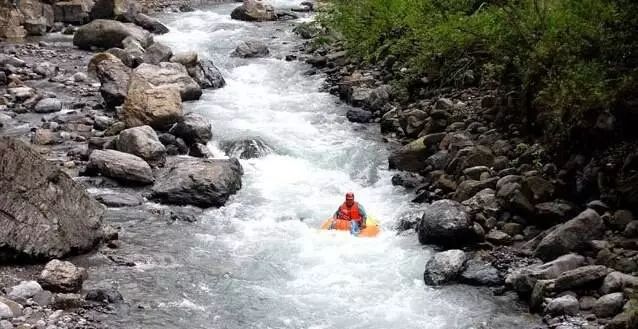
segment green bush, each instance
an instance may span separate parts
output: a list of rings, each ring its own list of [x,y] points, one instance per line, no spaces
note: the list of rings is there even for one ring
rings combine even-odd
[[[521,97],[519,106],[532,123],[542,123],[544,132],[553,136],[559,132],[569,138],[571,128],[583,126],[583,120],[594,118],[602,111],[616,110],[622,99],[636,90],[638,59],[638,1],[630,0],[494,0],[488,1],[466,0],[333,0],[331,10],[319,18],[320,22],[336,32],[342,37],[351,53],[368,62],[380,62],[392,55],[396,62],[392,68],[401,84],[408,88],[427,76],[432,88],[468,83],[460,77],[470,70],[476,75],[477,83],[495,83],[506,91],[516,91]]]

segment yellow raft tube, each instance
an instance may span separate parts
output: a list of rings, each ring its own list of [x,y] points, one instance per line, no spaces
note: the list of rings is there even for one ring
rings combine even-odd
[[[375,237],[380,233],[380,229],[378,221],[374,218],[368,218],[366,221],[366,227],[360,231],[358,237]],[[323,230],[331,230],[331,224],[334,222],[332,229],[344,231],[350,231],[350,221],[344,220],[333,220],[331,217],[322,223],[321,228]]]

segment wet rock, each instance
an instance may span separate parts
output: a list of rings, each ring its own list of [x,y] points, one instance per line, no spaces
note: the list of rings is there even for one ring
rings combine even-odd
[[[137,14],[137,8],[134,0],[95,0],[92,8],[90,14],[92,20],[101,19],[115,19],[119,21],[124,21],[131,22]]]
[[[566,223],[557,226],[548,233],[540,242],[535,251],[535,255],[544,260],[550,260],[564,254],[574,251],[579,251],[585,249],[590,241],[601,237],[604,232],[604,225],[602,219],[595,211],[588,209]]]
[[[402,129],[406,136],[410,137],[415,138],[422,132],[425,124],[429,116],[427,112],[421,110],[415,109],[410,109],[398,112],[398,117],[399,123]],[[436,138],[439,143],[446,134],[439,133]],[[430,137],[425,139],[431,139]]]
[[[113,55],[122,61],[124,65],[130,68],[135,68],[140,65],[143,61],[143,54],[136,49],[126,48],[128,49],[114,48],[110,48],[105,52]]]
[[[248,58],[265,57],[270,53],[268,48],[263,42],[259,41],[242,41],[237,47],[231,54],[231,56],[244,58]]]
[[[174,136],[182,138],[188,144],[198,143],[207,144],[212,138],[212,126],[209,120],[197,113],[191,112],[184,115],[169,131]]]
[[[167,150],[167,154],[170,155],[187,154],[189,150],[188,146],[186,144],[183,139],[177,138],[173,135],[168,133],[163,133],[158,136],[160,141],[165,146]]]
[[[465,245],[476,241],[478,237],[476,233],[473,229],[473,224],[469,214],[461,203],[450,200],[442,200],[434,202],[430,205],[425,207],[423,216],[418,226],[418,237],[421,244],[435,244],[450,247]]]
[[[462,202],[462,204],[468,207],[473,212],[479,212],[483,213],[488,216],[495,216],[499,209],[494,190],[490,189],[484,189],[475,194],[473,197]]]
[[[39,283],[35,281],[21,281],[19,284],[11,288],[6,296],[12,299],[22,299],[26,300],[38,294],[43,290]]]
[[[59,111],[62,109],[62,105],[61,101],[55,98],[44,98],[37,103],[34,109],[35,113],[50,113]]]
[[[126,182],[149,184],[154,182],[153,174],[151,168],[143,159],[131,154],[113,150],[95,150],[90,154],[87,169],[87,174],[99,173],[107,177]]]
[[[216,89],[224,87],[226,83],[220,70],[215,66],[211,60],[205,60],[207,59],[199,61],[195,66],[191,67],[187,66],[187,70],[190,76],[199,84],[202,89]]]
[[[545,280],[554,279],[564,272],[580,267],[585,261],[584,257],[576,254],[567,254],[547,263],[534,265],[516,269],[511,272],[506,278],[506,284],[511,287],[516,291],[522,294],[526,294],[530,293],[538,280]]]
[[[139,14],[135,15],[134,22],[137,25],[155,34],[164,34],[170,31],[168,27],[162,23],[157,19],[142,13],[137,13]]]
[[[608,274],[603,281],[600,291],[604,294],[608,294],[613,292],[617,292],[621,291],[625,288],[633,288],[638,287],[638,277],[626,274],[619,272],[615,271]]]
[[[98,79],[101,83],[100,92],[108,108],[113,108],[123,104],[127,96],[131,72],[130,68],[123,63],[119,58],[109,53],[100,53],[93,57],[89,65],[89,71],[94,71]]]
[[[463,269],[466,259],[465,253],[461,250],[454,249],[443,252],[436,253],[427,263],[425,267],[424,278],[425,283],[429,285],[441,285],[455,280]]]
[[[421,211],[413,210],[409,210],[411,211],[406,211],[400,214],[397,218],[396,222],[398,223],[396,227],[397,231],[400,232],[415,229],[423,214]]]
[[[539,224],[544,224],[544,226],[552,225],[556,223],[560,222],[573,215],[574,207],[568,203],[561,201],[554,201],[541,203],[535,205],[535,209],[537,214]]]
[[[242,167],[236,159],[226,160],[219,160],[188,158],[175,158],[168,161],[165,169],[160,173],[156,184],[152,187],[151,199],[167,204],[184,205],[192,205],[200,207],[222,207],[230,196],[238,191],[241,187],[241,176],[243,172]]]
[[[500,276],[498,270],[489,263],[479,260],[473,259],[467,261],[466,268],[460,276],[460,281],[467,284],[481,286],[498,286],[503,284],[504,280]]]
[[[169,85],[156,87],[142,79],[140,79],[134,74],[129,85],[128,96],[124,104],[123,110],[120,115],[127,127],[133,127],[145,125],[149,125],[156,128],[163,128],[171,125],[181,119],[182,115],[182,101],[178,87],[174,85]]]
[[[166,150],[163,144],[159,140],[154,130],[149,126],[138,126],[140,127],[129,128],[121,132],[117,141],[117,150],[135,155],[145,160],[152,166],[163,166],[166,160]]]
[[[206,145],[199,143],[195,143],[190,146],[188,154],[189,155],[193,157],[202,158],[210,158],[214,157],[213,153],[210,151]]]
[[[51,77],[56,75],[58,71],[58,67],[57,67],[51,63],[44,61],[46,62],[37,63],[33,69],[34,72],[46,78]]]
[[[545,313],[553,315],[576,315],[579,310],[579,302],[574,296],[566,295],[561,297],[555,298],[549,301],[545,308]]]
[[[422,185],[424,181],[423,177],[417,174],[406,172],[401,172],[394,175],[391,180],[393,185],[398,186],[402,186],[406,188],[411,189],[418,187]]]
[[[417,172],[421,170],[425,169],[424,160],[429,155],[431,151],[424,143],[424,136],[411,142],[400,149],[393,152],[392,153],[389,158],[389,165],[390,169],[394,169]]]
[[[197,53],[193,51],[188,51],[186,52],[181,52],[173,55],[173,56],[170,60],[171,62],[178,63],[184,65],[187,69],[190,68],[195,67],[199,62],[199,57]]]
[[[563,273],[557,277],[554,287],[555,291],[565,291],[585,287],[583,286],[598,285],[608,273],[608,269],[604,266],[598,265],[589,265],[570,270]]]
[[[171,58],[173,54],[171,48],[163,44],[158,42],[154,42],[151,46],[148,47],[144,53],[143,58],[144,62],[151,64],[156,65],[162,62],[168,62]]]
[[[96,289],[92,289],[88,291],[85,297],[85,300],[90,301],[98,302],[108,304],[118,304],[123,302],[124,300],[120,292],[113,288],[98,288]]]
[[[485,237],[486,240],[497,245],[505,245],[509,244],[512,240],[511,236],[499,230],[494,229],[490,231],[489,231],[487,235]]]
[[[357,123],[366,123],[370,122],[373,118],[373,116],[371,112],[364,110],[354,108],[356,109],[351,109],[347,111],[346,116],[349,121]]]
[[[130,207],[137,206],[143,203],[143,199],[137,195],[125,193],[109,193],[107,194],[103,194],[96,196],[96,200],[109,207]]]
[[[84,268],[78,267],[71,263],[66,261],[62,261],[55,259],[49,262],[48,262],[38,278],[38,281],[44,289],[54,292],[60,292],[65,293],[72,292],[76,292],[80,290],[84,281],[89,276]]]
[[[52,307],[55,309],[62,310],[66,310],[80,308],[84,306],[84,301],[80,295],[75,293],[62,293],[54,295],[54,299]]]
[[[455,194],[454,199],[460,202],[462,202],[473,197],[477,193],[482,190],[490,188],[495,188],[498,178],[491,178],[484,180],[480,181],[474,180],[465,180],[458,186]]]
[[[34,89],[29,87],[24,86],[22,87],[17,87],[9,88],[7,89],[8,93],[12,98],[17,100],[20,101],[24,101],[28,99],[34,97],[35,93]]]
[[[277,17],[274,8],[271,4],[264,0],[245,0],[241,6],[234,9],[231,13],[231,18],[233,19],[247,21],[272,21],[277,20]]]
[[[594,304],[593,309],[595,315],[600,318],[610,317],[614,316],[619,313],[622,309],[624,304],[624,298],[623,293],[619,292],[605,295],[599,298]]]
[[[61,257],[90,250],[102,238],[101,223],[103,207],[89,196],[82,187],[72,180],[58,168],[44,159],[35,151],[23,142],[6,137],[0,137],[0,174],[3,178],[0,183],[0,223],[3,228],[0,232],[0,247],[9,251],[10,258],[48,258]],[[4,252],[0,252],[0,259],[5,258]]]
[[[249,159],[262,157],[273,152],[272,147],[268,145],[265,141],[259,138],[250,138],[246,139],[226,141],[222,142],[220,146],[228,156],[235,157],[242,159]]]
[[[79,28],[74,35],[73,44],[81,49],[89,50],[93,47],[105,49],[114,48],[126,48],[122,42],[128,37],[132,38],[140,43],[144,48],[152,43],[152,37],[149,32],[132,24],[127,24],[111,20],[97,19]]]
[[[196,100],[200,98],[202,94],[202,88],[189,76],[185,67],[179,63],[163,62],[157,65],[153,65],[145,63],[140,65],[134,70],[132,79],[141,79],[155,86],[163,86],[172,85],[176,86],[179,90],[182,101]]]

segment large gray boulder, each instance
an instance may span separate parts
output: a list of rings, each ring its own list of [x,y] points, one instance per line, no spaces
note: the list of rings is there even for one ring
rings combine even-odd
[[[562,255],[575,251],[577,252],[585,249],[591,240],[599,239],[604,233],[605,226],[603,221],[596,211],[591,209],[587,209],[576,217],[563,224],[557,226],[542,239],[535,251],[536,256],[546,261],[550,260]]]
[[[200,60],[197,64],[191,67],[187,66],[187,70],[190,76],[199,84],[202,89],[216,89],[224,87],[226,83],[221,72],[214,64],[211,60]]]
[[[256,137],[254,138],[250,138],[235,140],[224,141],[219,144],[222,149],[228,156],[235,157],[242,159],[249,159],[262,157],[273,152],[273,148],[261,138]]]
[[[123,42],[128,36],[140,43],[144,47],[148,47],[152,42],[152,37],[149,32],[135,25],[112,20],[98,19],[80,27],[74,35],[73,44],[79,48],[89,50],[93,47],[107,49],[115,47],[118,48],[126,48]]]
[[[159,42],[155,42],[147,48],[143,55],[143,59],[145,63],[156,65],[162,62],[166,62],[170,60],[173,55],[172,49],[169,47]]]
[[[117,150],[138,156],[145,160],[152,166],[163,166],[166,160],[166,150],[164,146],[160,141],[155,131],[149,126],[140,126],[127,129],[121,132],[117,141]]]
[[[620,272],[615,271],[608,274],[603,281],[600,291],[604,294],[608,294],[613,292],[617,292],[621,291],[625,288],[633,288],[638,287],[638,277],[627,274]]]
[[[467,261],[465,270],[460,274],[460,281],[467,284],[482,286],[497,286],[501,285],[505,282],[495,267],[488,263],[480,260],[471,260]]]
[[[594,286],[597,288],[609,272],[606,266],[599,265],[588,265],[564,272],[557,277],[554,285],[554,289],[559,292],[590,286]]]
[[[95,74],[98,79],[101,83],[100,92],[108,108],[113,108],[123,104],[127,96],[130,77],[131,69],[127,66],[117,57],[109,53],[99,53],[92,58],[89,67],[89,71]]]
[[[150,184],[154,182],[153,174],[150,165],[139,157],[134,155],[114,150],[94,150],[89,157],[89,161],[87,165],[87,174],[94,174],[98,173],[104,176],[131,183]]]
[[[231,18],[234,19],[246,21],[272,21],[277,20],[277,16],[275,12],[274,8],[271,4],[264,0],[244,0],[243,5],[234,9],[231,13]]]
[[[164,86],[171,85],[176,86],[179,90],[182,101],[196,100],[200,98],[202,94],[202,90],[198,83],[190,77],[185,67],[179,63],[163,62],[155,65],[144,63],[137,67],[134,71],[134,75],[141,78],[155,86]]]
[[[522,294],[527,294],[531,292],[538,280],[544,280],[555,279],[564,272],[575,269],[583,265],[585,261],[585,257],[575,254],[566,254],[550,262],[543,264],[533,265],[517,269],[511,272],[506,278],[506,284],[516,291]]]
[[[264,57],[269,54],[269,50],[267,46],[263,42],[259,41],[242,41],[231,54],[231,56],[245,58],[249,58]]]
[[[43,288],[53,292],[67,293],[79,291],[82,287],[83,282],[88,276],[87,271],[81,267],[77,267],[73,264],[71,262],[54,259],[47,263],[44,269],[39,276],[38,281]]]
[[[157,182],[153,187],[150,198],[162,203],[180,205],[192,205],[202,207],[222,207],[231,195],[236,193],[241,187],[241,178],[243,170],[237,159],[224,160],[193,158],[177,158],[169,159],[165,168],[159,175]]]
[[[595,315],[600,318],[616,316],[622,309],[624,304],[624,295],[620,292],[616,292],[618,293],[613,293],[602,296],[595,302],[593,309]]]
[[[156,86],[147,81],[145,78],[134,72],[128,87],[128,94],[123,107],[120,117],[127,127],[133,127],[145,125],[149,125],[155,128],[162,129],[169,127],[181,119],[183,115],[182,108],[182,100],[178,86],[173,84]]]
[[[151,32],[157,34],[164,34],[169,32],[169,28],[162,24],[158,19],[154,18],[142,13],[138,13],[134,18],[134,23],[139,26]]]
[[[103,236],[102,226],[103,207],[86,193],[85,189],[54,165],[47,161],[25,143],[8,137],[0,137],[0,201],[0,255],[0,259],[49,259],[88,251],[94,247]]]
[[[212,126],[209,120],[197,113],[192,112],[185,114],[182,119],[171,128],[169,132],[175,136],[181,138],[189,144],[200,143],[205,144],[211,140],[212,136]]]
[[[72,24],[82,24],[87,23],[90,19],[90,12],[94,4],[92,0],[70,0],[68,1],[50,1],[55,4],[53,5],[54,13],[54,18],[55,22],[60,22]]]
[[[425,137],[422,137],[413,141],[392,153],[389,158],[389,165],[390,169],[395,169],[416,172],[424,170],[426,166],[425,161],[428,156],[432,154],[432,149],[425,144]]]
[[[437,253],[427,262],[425,267],[424,278],[425,283],[429,285],[441,285],[452,281],[456,279],[463,269],[466,259],[465,253],[461,250],[455,249]]]
[[[578,313],[579,307],[579,303],[577,299],[573,296],[569,295],[565,295],[551,300],[548,302],[545,308],[545,312],[554,315],[574,315]]]
[[[450,247],[466,245],[475,242],[478,238],[477,234],[473,228],[473,224],[470,215],[462,204],[451,200],[439,200],[425,207],[423,216],[417,227],[419,241],[423,244],[433,244]]]
[[[20,298],[26,300],[42,292],[42,288],[38,282],[34,281],[22,281],[17,285],[11,288],[8,293],[7,296],[12,299],[16,299]]]

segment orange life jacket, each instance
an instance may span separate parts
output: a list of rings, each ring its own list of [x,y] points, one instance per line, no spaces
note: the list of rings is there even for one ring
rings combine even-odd
[[[336,218],[343,220],[352,220],[360,222],[362,221],[362,218],[359,212],[359,206],[357,202],[354,202],[352,206],[348,207],[345,202],[339,207],[338,217]]]

